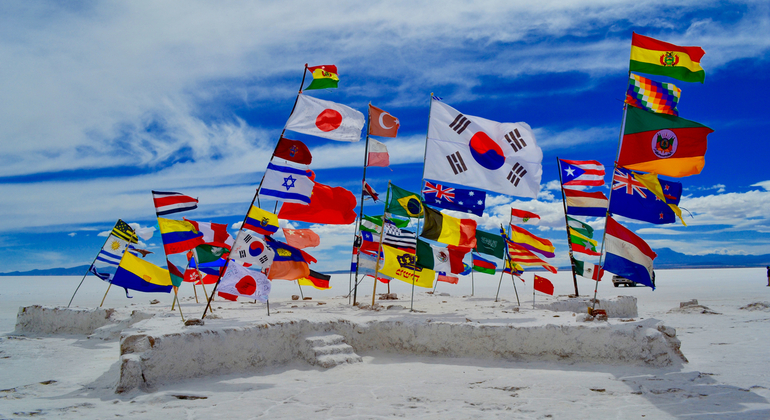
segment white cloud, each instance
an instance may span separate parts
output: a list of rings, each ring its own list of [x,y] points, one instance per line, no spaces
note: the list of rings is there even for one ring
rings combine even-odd
[[[75,232],[71,232],[73,233],[69,233],[68,236],[73,237],[77,235],[77,233]]]

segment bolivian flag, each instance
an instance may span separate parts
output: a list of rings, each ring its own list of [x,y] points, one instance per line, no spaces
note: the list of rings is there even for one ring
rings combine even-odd
[[[319,66],[307,67],[307,70],[310,71],[313,76],[313,80],[309,86],[304,90],[320,89],[333,88],[337,88],[339,80],[336,65],[321,65]]]
[[[693,46],[679,46],[634,33],[633,32],[629,71],[666,76],[687,82],[704,82],[705,72],[700,65],[700,61],[705,52],[701,47]]]
[[[414,283],[415,286],[427,288],[432,288],[436,271],[421,267],[416,264],[416,255],[385,245],[383,245],[384,259],[384,264],[380,271],[383,275],[395,278],[410,284]]]
[[[150,293],[169,293],[172,289],[172,282],[168,271],[136,256],[128,252],[124,253],[119,266],[111,282],[112,284],[129,289]]]

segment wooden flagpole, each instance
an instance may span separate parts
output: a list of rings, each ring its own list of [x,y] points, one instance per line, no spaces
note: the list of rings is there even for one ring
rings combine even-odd
[[[235,244],[237,242],[243,229],[243,224],[246,220],[251,207],[258,198],[258,194],[264,180],[265,175],[263,172],[263,176],[256,191],[253,199],[248,208],[243,220],[241,227],[240,227],[236,237]],[[215,294],[217,288],[221,280],[222,274],[220,274],[210,296],[209,297],[201,319],[205,318],[206,314],[211,307],[211,302]],[[304,68],[302,80],[290,115],[294,113],[298,100],[299,94],[301,94],[307,72],[307,62]],[[272,161],[279,142],[286,130],[285,125],[280,136],[279,141],[276,145],[270,159]],[[223,269],[220,270],[220,273],[223,273],[229,263],[231,254],[229,254]]]
[[[563,180],[562,178],[561,161],[557,155],[557,167],[559,171],[560,190],[561,190],[565,220],[566,231],[567,233],[569,256],[571,264],[571,268],[575,292],[575,297],[579,297],[578,286],[575,269],[574,258],[571,240],[570,228],[568,218],[566,204],[566,198],[564,192]]]
[[[84,280],[90,271],[90,267],[93,266],[101,251],[107,243],[112,232],[112,230],[111,229],[110,234],[108,234],[103,245],[99,250],[99,251],[94,258],[91,264],[84,275],[72,296],[67,306],[67,308],[69,308],[75,296],[82,284]],[[114,231],[115,227],[116,225],[117,227],[117,221],[113,228]]]
[[[108,287],[101,302],[99,306],[101,308],[111,287],[112,283],[109,283]]]
[[[377,284],[380,265],[380,253],[384,251],[382,251],[382,243],[385,227],[386,212],[384,210],[382,217],[382,228],[380,234],[378,249],[376,260],[374,281],[374,285],[372,298],[372,302],[371,306],[374,307],[375,303],[376,295],[376,288]],[[385,209],[387,210],[388,205],[390,196],[391,184],[390,179],[388,183],[388,188],[386,194]]]

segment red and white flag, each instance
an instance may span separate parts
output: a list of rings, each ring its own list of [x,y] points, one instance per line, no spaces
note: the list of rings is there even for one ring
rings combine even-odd
[[[245,297],[252,299],[258,300],[263,303],[267,302],[268,297],[271,290],[271,283],[263,273],[245,268],[236,262],[232,261],[228,264],[227,270],[220,280],[218,291],[226,294]]]
[[[534,290],[550,295],[554,295],[554,286],[551,281],[543,277],[537,276],[539,275],[534,275]]]
[[[368,196],[372,198],[374,202],[378,202],[379,196],[378,194],[364,179],[363,184],[363,192],[364,198],[365,200]]]
[[[567,186],[600,186],[604,185],[605,168],[600,162],[593,160],[583,161],[559,159],[560,168],[562,179],[562,185]]]
[[[170,192],[152,191],[154,204],[156,209],[156,215],[161,216],[196,209],[199,200],[176,192]]]
[[[370,138],[368,141],[369,143],[368,147],[367,166],[386,167],[390,164],[389,160],[389,156],[387,148],[385,144],[378,141]]]
[[[198,232],[203,233],[203,239],[205,243],[215,245],[229,249],[233,246],[234,240],[227,231],[227,224],[223,224],[208,222],[199,222],[182,218],[186,221],[192,224]]]
[[[511,224],[521,224],[538,225],[540,222],[540,216],[534,213],[528,211],[516,209],[511,208]]]
[[[360,140],[362,130],[365,124],[365,118],[362,113],[345,105],[319,99],[306,95],[300,94],[294,111],[286,123],[285,129],[301,133],[339,141],[356,142]]]
[[[400,126],[399,120],[381,109],[373,106],[369,103],[369,135],[383,137],[388,137],[392,138],[397,137],[397,132]]]

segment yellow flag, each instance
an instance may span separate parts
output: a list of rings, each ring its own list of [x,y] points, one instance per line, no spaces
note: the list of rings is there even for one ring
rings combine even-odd
[[[435,271],[421,267],[416,264],[416,255],[385,245],[383,245],[384,259],[384,265],[380,271],[384,275],[401,280],[410,284],[414,283],[417,287],[432,288],[435,275]]]
[[[668,203],[665,196],[657,174],[653,173],[640,174],[634,173],[634,178],[644,185],[647,189],[657,196],[661,200],[669,206],[680,219],[683,225],[687,226],[682,217],[681,209],[677,205]]]

